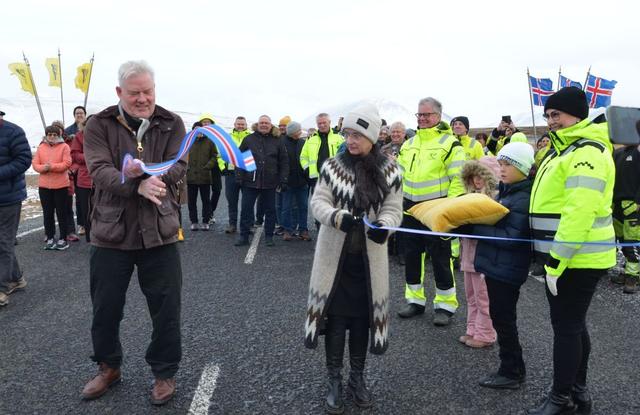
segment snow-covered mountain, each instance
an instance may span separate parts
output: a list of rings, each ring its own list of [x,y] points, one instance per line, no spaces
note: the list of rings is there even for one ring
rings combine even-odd
[[[415,113],[400,104],[386,99],[378,98],[368,98],[319,110],[311,114],[302,121],[302,126],[305,128],[316,127],[316,123],[315,118],[318,113],[325,112],[331,116],[332,124],[337,124],[339,117],[344,116],[350,111],[362,104],[366,102],[374,104],[377,107],[381,117],[386,120],[388,124],[398,121],[403,122],[407,128],[415,128],[416,122]],[[448,114],[443,114],[443,119],[448,122],[451,118]]]

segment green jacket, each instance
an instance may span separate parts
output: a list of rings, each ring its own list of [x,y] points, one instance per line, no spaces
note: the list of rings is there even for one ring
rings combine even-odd
[[[211,171],[217,163],[218,155],[215,145],[208,138],[201,136],[196,138],[189,152],[187,175],[187,184],[211,184]]]
[[[542,162],[534,181],[530,202],[531,227],[534,239],[573,242],[592,242],[615,243],[615,237],[611,214],[611,209],[615,176],[615,168],[612,156],[612,146],[609,140],[606,123],[596,124],[587,119],[567,128],[550,133],[552,148]],[[537,256],[542,256],[547,259],[545,268],[548,275],[559,276],[568,268],[583,268],[606,269],[616,265],[616,250],[614,246],[555,243],[541,243],[535,242],[534,247]]]
[[[316,133],[306,140],[300,155],[300,163],[303,170],[308,169],[308,176],[311,180],[317,178],[319,174],[317,167],[318,155],[321,143],[320,136]],[[334,157],[337,153],[340,146],[345,140],[341,135],[337,134],[330,130],[328,135],[329,157]]]
[[[484,156],[484,152],[482,144],[475,139],[467,135],[457,136],[456,137],[462,145],[466,156],[466,160],[478,160]]]
[[[415,136],[405,142],[401,148],[397,161],[403,171],[403,192],[404,198],[412,202],[419,202],[444,197],[455,197],[464,193],[464,187],[460,177],[460,171],[466,159],[465,153],[461,144],[453,134],[447,123],[441,122],[437,126],[427,129],[419,129]]]

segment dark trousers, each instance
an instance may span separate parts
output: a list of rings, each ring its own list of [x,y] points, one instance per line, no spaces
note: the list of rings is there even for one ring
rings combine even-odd
[[[308,202],[309,194],[307,184],[299,187],[292,187],[282,194],[282,215],[279,223],[287,232],[291,233],[297,229],[300,232],[308,230],[307,222],[308,210]],[[297,205],[297,209],[294,211],[293,207]]]
[[[259,195],[257,196],[255,209],[256,209],[255,219],[256,223],[260,224],[261,226],[264,222],[265,218],[265,210],[263,201],[262,197]],[[275,206],[275,201],[274,204]]]
[[[176,243],[154,248],[128,251],[91,246],[90,257],[90,288],[93,307],[93,319],[91,331],[94,351],[92,359],[97,362],[103,362],[114,368],[120,367],[123,354],[119,336],[119,330],[126,298],[126,294],[133,271],[137,267],[138,281],[141,289],[146,298],[153,325],[153,331],[150,344],[147,349],[146,360],[156,377],[164,379],[173,377],[177,371],[181,356],[181,343],[180,320],[182,276],[180,258]]]
[[[89,201],[91,190],[90,188],[75,187],[76,201],[76,207],[77,225],[87,228],[88,224],[89,205]]]
[[[242,200],[241,223],[240,229],[242,238],[248,238],[250,230],[254,222],[254,206],[258,197],[260,197],[262,201],[265,216],[264,229],[266,238],[272,237],[274,232],[276,216],[275,213],[275,189],[258,189],[242,186]]]
[[[448,290],[454,287],[454,283],[450,260],[451,256],[451,242],[436,236],[428,236],[410,233],[406,233],[403,237],[404,241],[405,257],[406,264],[405,271],[406,283],[412,285],[421,283],[422,263],[422,253],[427,252],[433,267],[434,276],[437,289],[442,290]],[[415,229],[430,230],[412,216],[404,215],[402,225],[404,227]]]
[[[22,274],[19,264],[15,255],[15,240],[20,219],[21,207],[21,202],[6,206],[0,206],[0,292],[6,293],[9,288],[9,283],[14,282],[20,279]]]
[[[198,224],[197,198],[199,192],[202,205],[202,223],[208,223],[211,218],[212,213],[210,197],[210,184],[187,184],[189,217],[192,224]]]
[[[238,205],[240,193],[240,186],[236,183],[234,174],[230,174],[225,176],[225,196],[227,200],[228,207],[229,225],[236,227],[238,226]]]
[[[59,227],[60,235],[59,239],[66,239],[69,227],[68,222],[67,201],[68,203],[68,188],[56,189],[39,188],[39,195],[43,212],[43,216],[45,231],[47,239],[54,239],[55,235],[55,224],[54,213],[57,218]]]
[[[520,379],[526,376],[526,370],[524,361],[522,355],[522,349],[519,340],[517,325],[517,304],[520,293],[520,287],[515,285],[509,284],[486,276],[485,280],[489,299],[490,314],[497,337],[499,348],[500,366],[498,372],[501,375],[511,379]]]
[[[546,289],[547,297],[549,302],[551,321],[554,333],[553,354],[554,372],[553,391],[559,394],[570,394],[573,384],[586,385],[589,358],[591,346],[590,339],[586,323],[586,315],[599,279],[605,272],[604,270],[586,269],[566,269],[557,282],[558,295],[554,296]]]
[[[283,202],[283,196],[282,192],[276,192],[275,206],[276,214],[276,223],[280,226],[282,226]]]
[[[357,372],[363,372],[365,364],[369,334],[369,320],[368,316],[362,317],[351,317],[336,315],[329,315],[325,335],[325,342],[326,364],[327,368],[330,372],[342,369],[343,365],[343,359],[346,340],[346,331],[349,330],[349,344],[350,366],[351,370]]]
[[[212,180],[211,187],[211,197],[210,201],[211,211],[211,217],[217,208],[222,189],[222,183],[221,174],[217,166],[213,166],[215,167],[211,170],[211,176]]]
[[[69,195],[67,192],[66,201],[66,205],[65,209],[67,218],[67,230],[68,228],[67,234],[76,233],[76,228],[73,209],[73,195]]]

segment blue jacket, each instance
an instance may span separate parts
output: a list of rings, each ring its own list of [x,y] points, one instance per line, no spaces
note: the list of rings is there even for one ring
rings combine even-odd
[[[522,285],[526,280],[532,256],[532,247],[530,243],[490,240],[479,239],[478,241],[474,263],[475,270],[484,274],[486,278],[490,278],[518,286]],[[531,239],[529,220],[529,205],[532,183],[530,179],[526,179],[520,182],[510,185],[500,183],[497,201],[510,210],[506,216],[493,226],[485,225],[473,225],[471,232],[475,235],[512,238]]]
[[[26,184],[24,172],[31,166],[32,156],[30,147],[24,132],[20,127],[12,123],[2,120],[0,123],[0,206],[6,206],[18,203],[26,199]]]

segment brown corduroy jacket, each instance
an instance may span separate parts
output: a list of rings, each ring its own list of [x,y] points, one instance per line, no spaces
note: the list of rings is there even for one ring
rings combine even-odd
[[[91,200],[91,242],[95,246],[125,250],[146,249],[177,242],[178,218],[177,185],[186,173],[186,159],[179,160],[168,172],[160,177],[167,185],[167,195],[161,198],[162,205],[158,206],[138,194],[137,189],[143,177],[134,179],[126,179],[125,183],[121,183],[122,158],[128,153],[148,164],[152,164],[170,160],[176,157],[185,132],[184,124],[180,117],[157,105],[141,142],[143,150],[138,153],[136,137],[120,114],[117,106],[111,106],[92,117],[86,126],[84,143],[85,159],[95,187]]]

